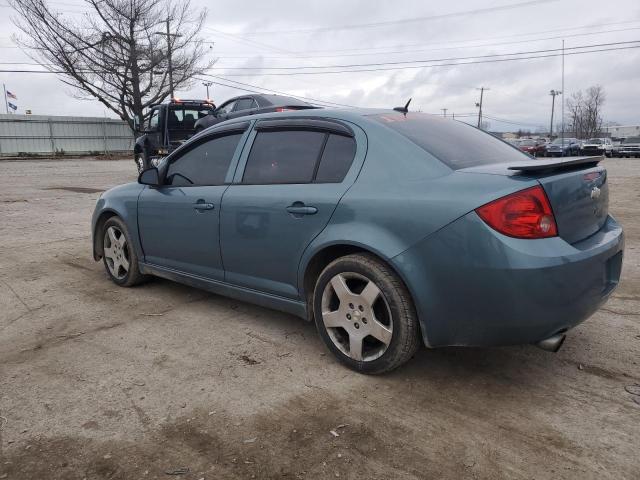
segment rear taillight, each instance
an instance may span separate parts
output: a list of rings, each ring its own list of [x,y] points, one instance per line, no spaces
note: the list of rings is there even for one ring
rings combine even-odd
[[[277,107],[275,111],[278,112],[294,111],[295,109],[284,107]]]
[[[555,219],[548,199],[542,187],[536,186],[503,197],[476,209],[476,213],[492,228],[505,235],[517,238],[534,239],[553,237],[558,235]]]

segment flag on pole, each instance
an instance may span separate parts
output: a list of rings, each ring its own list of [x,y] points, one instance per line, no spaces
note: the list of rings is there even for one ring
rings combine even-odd
[[[6,92],[6,96],[9,98],[11,98],[17,100],[17,96],[11,92],[7,90]]]
[[[10,102],[7,102],[8,107],[14,110],[15,111],[16,111],[18,107],[14,104]]]

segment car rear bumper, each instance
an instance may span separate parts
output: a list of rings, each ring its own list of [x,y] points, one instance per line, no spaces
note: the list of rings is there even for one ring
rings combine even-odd
[[[612,217],[608,217],[602,229],[590,237],[572,245],[558,237],[538,240],[524,240],[507,237],[489,228],[475,213],[471,212],[393,259],[393,264],[403,277],[413,296],[421,324],[425,345],[433,347],[450,345],[485,346],[535,343],[573,327],[590,317],[607,299],[618,283],[621,271],[624,242],[623,230]]]

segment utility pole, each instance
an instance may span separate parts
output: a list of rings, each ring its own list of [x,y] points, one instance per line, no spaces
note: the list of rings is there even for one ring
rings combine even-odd
[[[551,116],[550,125],[549,136],[551,139],[553,132],[554,109],[555,100],[555,96],[557,95],[561,95],[563,91],[557,90],[553,90],[553,89],[549,92],[552,97],[552,105]]]
[[[9,114],[8,105],[8,103],[6,91],[6,87],[4,83],[3,82],[4,97],[6,113]]]
[[[475,90],[480,90],[480,99],[479,103],[476,103],[476,107],[480,108],[479,109],[478,118],[478,123],[476,127],[481,128],[482,115],[483,99],[483,94],[485,90],[487,91],[491,89],[485,87],[481,87],[481,88]]]
[[[203,82],[202,85],[206,87],[206,99],[209,100],[210,100],[209,91],[209,87],[212,86],[213,83],[209,81],[205,82]]]
[[[565,42],[563,38],[562,43],[562,91],[565,92],[565,64],[564,66],[565,58]],[[562,155],[564,155],[564,135],[565,127],[564,104],[564,100],[562,103],[562,133],[561,131],[562,139]]]
[[[446,117],[446,113],[448,109],[446,108],[442,108],[441,111],[443,111],[443,116]]]
[[[174,86],[173,82],[172,61],[172,37],[178,37],[182,36],[181,34],[171,33],[170,30],[170,18],[167,18],[166,22],[166,32],[154,32],[158,35],[166,36],[167,46],[168,73],[169,78],[170,94],[170,98],[173,99],[174,97]]]

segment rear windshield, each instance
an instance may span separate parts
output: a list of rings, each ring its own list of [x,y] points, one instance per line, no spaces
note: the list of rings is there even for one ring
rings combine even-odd
[[[451,168],[455,170],[471,167],[509,162],[517,162],[529,159],[527,155],[510,145],[479,129],[455,120],[424,114],[410,113],[406,115],[390,113],[370,116],[375,120],[404,136]]]
[[[623,143],[640,143],[640,137],[630,137],[624,140],[623,139]]]

